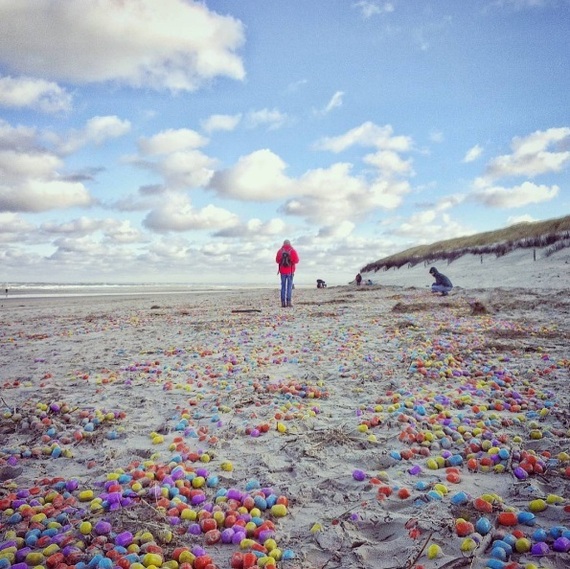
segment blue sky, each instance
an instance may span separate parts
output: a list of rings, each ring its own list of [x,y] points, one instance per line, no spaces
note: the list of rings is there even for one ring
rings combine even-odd
[[[288,237],[301,255],[296,282],[309,284],[322,277],[330,284],[345,284],[365,264],[415,245],[501,228],[517,222],[550,219],[570,214],[570,48],[570,0],[391,0],[190,1],[175,0],[0,0],[0,281],[93,282],[276,283],[275,250]]]

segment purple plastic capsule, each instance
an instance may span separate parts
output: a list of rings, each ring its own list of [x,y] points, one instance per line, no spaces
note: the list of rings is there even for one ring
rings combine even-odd
[[[191,504],[194,505],[198,505],[206,501],[206,496],[203,494],[198,494],[191,497]]]
[[[242,496],[242,494],[239,490],[232,488],[230,488],[227,493],[227,498],[230,499],[237,500],[241,500]]]
[[[188,528],[188,533],[192,534],[193,535],[200,535],[202,532],[202,530],[199,524],[195,523],[192,523]]]
[[[534,544],[533,544],[530,551],[531,555],[538,556],[544,556],[548,554],[550,552],[548,544],[544,542],[538,542]]]
[[[366,474],[361,470],[357,469],[353,471],[352,475],[354,479],[354,480],[361,481],[365,480],[366,478]]]
[[[567,538],[563,536],[561,536],[555,540],[552,546],[553,550],[559,552],[566,552],[570,551],[570,539]]]
[[[122,547],[126,547],[132,543],[134,537],[132,533],[128,531],[124,531],[126,532],[119,533],[115,538],[115,544]]]
[[[101,520],[96,523],[94,529],[95,533],[99,535],[106,535],[110,533],[112,528],[111,524],[108,522]]]
[[[7,541],[0,543],[0,551],[2,551],[4,549],[12,547],[16,547],[17,543],[16,541],[12,540],[8,541]]]
[[[528,478],[528,474],[522,467],[518,466],[512,471],[517,479],[521,480],[525,480]]]

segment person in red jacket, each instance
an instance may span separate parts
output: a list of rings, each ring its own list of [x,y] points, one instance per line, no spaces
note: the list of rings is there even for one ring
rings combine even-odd
[[[278,273],[281,277],[281,303],[282,307],[291,307],[293,283],[293,279],[296,265],[299,261],[299,257],[296,251],[291,245],[290,241],[287,238],[283,243],[282,247],[277,251],[276,258],[276,262],[278,265]]]

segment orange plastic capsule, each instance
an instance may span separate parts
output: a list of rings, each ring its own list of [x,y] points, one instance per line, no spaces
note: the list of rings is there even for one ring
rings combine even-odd
[[[397,493],[398,497],[401,499],[406,499],[410,497],[411,493],[409,489],[407,488],[400,488]]]
[[[459,537],[463,537],[467,536],[471,534],[475,531],[472,523],[467,521],[463,519],[458,519],[455,524],[456,533]]]
[[[513,526],[517,525],[518,521],[516,513],[512,512],[501,512],[498,516],[497,520],[500,525],[507,526]]]
[[[446,480],[451,483],[456,484],[460,483],[461,482],[461,478],[459,474],[454,472],[449,472],[446,477]]]
[[[477,511],[485,513],[492,513],[493,509],[493,504],[481,498],[476,498],[473,502],[473,506]]]
[[[478,469],[478,463],[477,459],[473,458],[472,458],[467,461],[467,466],[469,470],[473,471],[477,471]]]

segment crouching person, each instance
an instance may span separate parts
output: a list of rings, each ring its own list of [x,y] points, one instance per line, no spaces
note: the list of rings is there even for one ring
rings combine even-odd
[[[432,284],[431,289],[432,293],[441,293],[442,296],[447,296],[450,291],[452,290],[453,286],[449,278],[438,271],[436,267],[430,267],[429,273],[435,278],[435,282]]]

